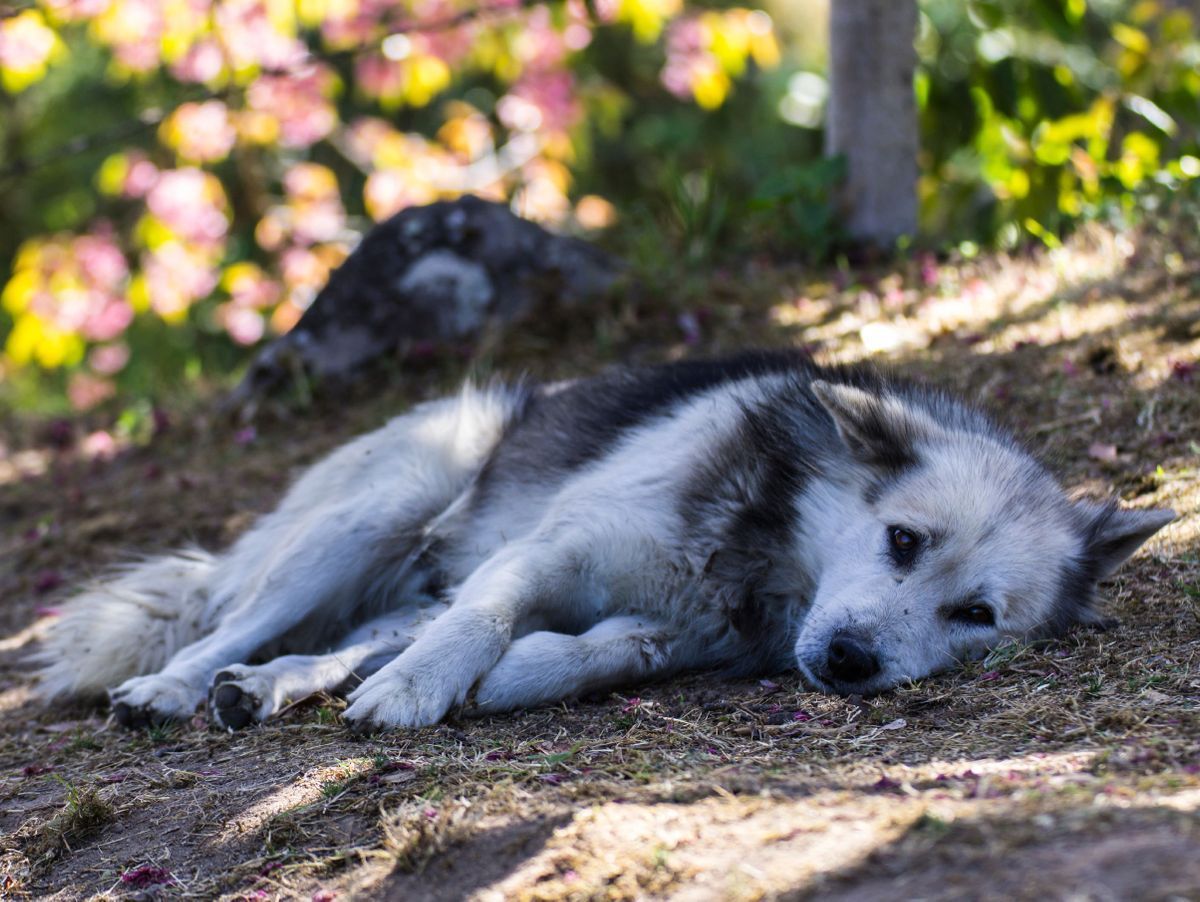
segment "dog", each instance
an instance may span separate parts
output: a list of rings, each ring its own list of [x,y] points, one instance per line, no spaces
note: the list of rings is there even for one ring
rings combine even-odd
[[[338,449],[302,474],[279,504],[222,554],[188,550],[132,564],[69,602],[37,654],[43,698],[109,696],[117,722],[133,728],[192,716],[206,700],[211,720],[230,730],[268,719],[291,699],[352,688],[344,721],[362,730],[435,725],[460,704],[480,714],[512,711],[700,669],[747,675],[797,668],[810,687],[824,692],[871,695],[981,657],[1002,640],[1053,636],[1099,618],[1095,587],[1175,514],[1070,499],[1044,466],[987,415],[939,390],[888,379],[864,367],[821,367],[799,352],[780,351],[632,369],[566,383],[468,386],[455,397],[428,402]]]

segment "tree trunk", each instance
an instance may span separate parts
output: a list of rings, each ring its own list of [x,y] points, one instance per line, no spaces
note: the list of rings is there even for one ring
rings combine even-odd
[[[917,21],[917,0],[833,0],[830,21],[830,97],[825,139],[827,155],[844,155],[848,164],[842,199],[843,219],[852,238],[888,247],[902,236],[915,234],[917,223],[916,179],[917,175],[918,129],[913,82],[916,62],[914,43]]]

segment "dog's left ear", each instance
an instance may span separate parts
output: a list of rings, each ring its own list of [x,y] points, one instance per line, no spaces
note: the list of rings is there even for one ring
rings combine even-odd
[[[1160,529],[1175,519],[1176,513],[1170,510],[1141,510],[1121,509],[1114,503],[1100,505],[1088,502],[1080,502],[1078,506],[1085,516],[1085,552],[1094,565],[1096,578],[1104,579],[1111,575],[1148,539]]]
[[[930,430],[930,424],[894,398],[869,392],[853,386],[816,380],[811,383],[813,394],[832,418],[842,441],[854,456],[864,463],[890,471],[902,470],[916,461],[915,447],[919,438]]]

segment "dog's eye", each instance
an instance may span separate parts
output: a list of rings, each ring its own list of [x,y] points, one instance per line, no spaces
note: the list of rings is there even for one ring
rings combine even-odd
[[[889,526],[888,535],[891,553],[898,563],[907,563],[911,562],[920,546],[920,538],[917,534],[898,526]]]
[[[995,622],[994,613],[989,606],[982,604],[973,604],[956,609],[950,613],[950,619],[957,622],[973,626],[993,626]]]

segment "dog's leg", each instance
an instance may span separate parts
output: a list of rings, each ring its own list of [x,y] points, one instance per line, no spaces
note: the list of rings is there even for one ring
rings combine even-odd
[[[488,714],[538,706],[589,692],[665,676],[672,668],[670,650],[671,634],[667,628],[646,618],[627,616],[607,619],[579,636],[550,632],[536,632],[517,640],[479,684],[472,713]]]
[[[266,720],[291,700],[297,700],[322,691],[336,692],[349,682],[364,680],[406,649],[432,620],[446,609],[446,604],[402,609],[375,619],[353,631],[334,652],[322,655],[284,655],[261,665],[230,665],[215,673],[208,696],[209,715],[218,726],[239,730],[253,722]]]
[[[501,434],[505,424],[523,402],[521,394],[499,389],[465,392],[457,398],[427,404],[334,452],[303,475],[276,511],[268,515],[232,549],[210,592],[222,612],[210,634],[177,652],[159,673],[132,678],[110,693],[117,721],[128,726],[188,717],[204,699],[214,672],[247,659],[303,624],[308,647],[319,647],[365,604],[406,602],[407,552],[413,549],[423,526],[462,493]]]
[[[438,722],[454,704],[461,704],[474,683],[494,666],[511,643],[516,626],[547,596],[562,600],[577,594],[581,573],[555,544],[537,539],[528,539],[508,545],[482,564],[459,588],[451,608],[436,620],[408,650],[364,683],[349,697],[352,703],[343,716],[356,727],[385,726],[420,727]]]
[[[393,512],[370,508],[371,499],[363,498],[349,505],[332,507],[313,520],[303,534],[290,536],[290,546],[248,587],[249,595],[229,607],[212,633],[181,649],[159,673],[132,678],[111,692],[114,716],[123,725],[133,727],[190,716],[204,699],[215,671],[246,660],[303,624],[315,641],[345,631],[341,626],[362,603],[371,571],[379,568],[381,555],[403,509]]]
[[[476,569],[456,591],[452,607],[434,622],[408,650],[353,692],[344,718],[359,729],[374,726],[425,726],[438,722],[453,705],[461,704],[474,684],[497,664],[521,626],[542,619],[556,629],[564,625],[592,626],[615,608],[640,607],[649,586],[655,596],[671,588],[653,574],[671,571],[654,539],[632,531],[624,510],[617,509],[584,522],[553,517],[533,536],[507,545]]]

